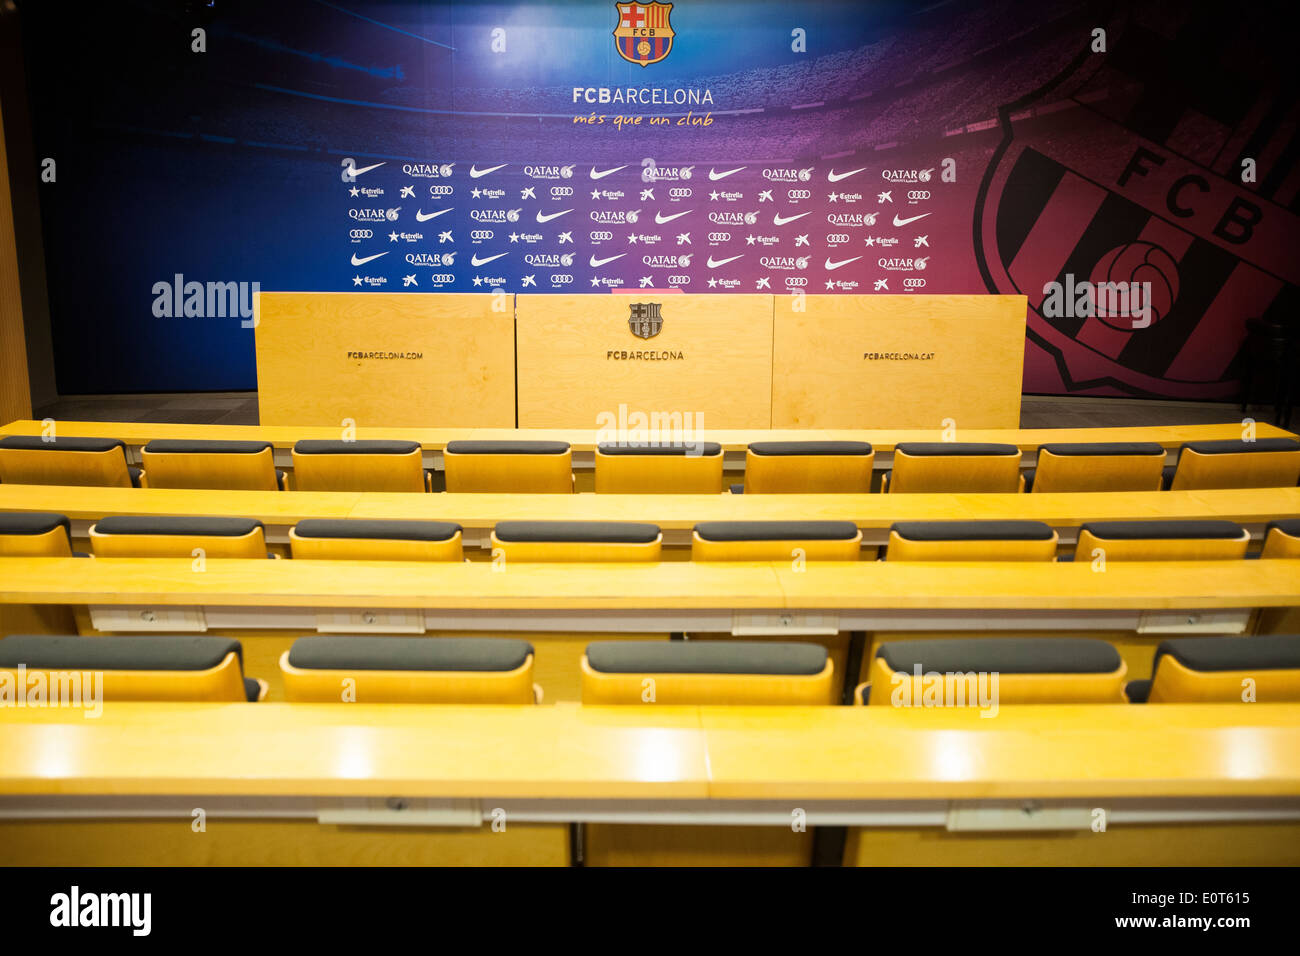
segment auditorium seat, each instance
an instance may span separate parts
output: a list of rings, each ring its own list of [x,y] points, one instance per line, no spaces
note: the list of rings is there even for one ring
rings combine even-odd
[[[415,637],[325,635],[299,638],[279,659],[287,701],[294,702],[354,702],[480,704],[531,704],[541,699],[533,684],[533,648],[527,641],[508,638]]]
[[[1267,527],[1263,549],[1261,554],[1261,558],[1281,558],[1300,559],[1300,518],[1271,522]]]
[[[598,444],[595,453],[595,489],[596,493],[656,494],[721,493],[723,478],[723,453],[720,443],[701,442],[693,446],[683,444],[631,445],[610,442]]]
[[[827,705],[834,700],[833,664],[823,646],[811,643],[751,642],[726,639],[677,641],[599,641],[589,644],[582,659],[582,702],[587,705],[656,703],[663,705],[741,704],[762,705]]]
[[[1157,443],[1133,442],[1108,443],[1056,443],[1040,445],[1030,488],[1032,492],[1053,493],[1131,491],[1153,491],[1162,489],[1165,449]]]
[[[795,548],[802,552],[801,557],[808,560],[856,561],[860,558],[862,537],[860,529],[851,521],[711,521],[696,524],[693,531],[691,558],[696,561],[791,561]]]
[[[870,443],[850,441],[771,441],[751,443],[747,446],[743,493],[868,493],[871,489],[874,453]]]
[[[408,520],[326,519],[303,519],[290,529],[289,536],[292,558],[299,559],[462,561],[462,529],[459,524],[435,521]]]
[[[500,553],[506,561],[543,562],[654,562],[661,558],[662,536],[657,525],[643,523],[588,521],[504,521],[496,524],[491,536],[493,557]]]
[[[12,680],[16,668],[25,667],[29,687],[35,672],[44,672],[48,689],[60,682],[67,687],[67,672],[90,672],[82,682],[82,695],[90,693],[88,680],[94,680],[102,690],[102,701],[255,701],[265,698],[267,683],[243,676],[241,643],[235,639],[201,635],[63,636],[41,635],[14,635],[0,639],[0,673],[8,672]]]
[[[101,557],[193,557],[195,549],[201,549],[205,558],[267,558],[263,524],[257,520],[231,517],[149,516],[109,516],[101,519],[90,528],[89,536],[94,554]]]
[[[1235,637],[1195,637],[1170,639],[1161,642],[1156,651],[1150,680],[1129,682],[1128,695],[1134,702],[1177,703],[1300,702],[1300,635],[1256,635]]]
[[[384,440],[347,441],[335,440],[300,440],[293,447],[294,472],[292,481],[293,489],[303,491],[400,492],[423,492],[431,489],[431,482],[423,467],[422,446],[416,442]]]
[[[1092,561],[1094,549],[1102,549],[1106,560],[1178,561],[1183,560],[1228,560],[1244,558],[1250,541],[1249,532],[1233,522],[1220,520],[1154,520],[1150,521],[1113,521],[1084,523],[1079,531],[1074,561]]]
[[[0,483],[11,484],[59,485],[113,487],[139,486],[140,469],[128,466],[124,442],[114,439],[67,437],[47,440],[39,436],[11,435],[0,439]]]
[[[857,704],[904,706],[992,706],[1027,703],[1123,703],[1126,668],[1116,648],[1102,639],[1064,637],[1017,637],[898,640],[881,644],[872,663],[869,681],[860,685],[854,699]]]
[[[176,440],[152,440],[142,448],[142,461],[146,474],[145,485],[152,488],[247,490],[275,491],[284,487],[284,475],[275,470],[273,444],[262,441]]]
[[[570,444],[562,441],[448,441],[443,453],[447,492],[492,493],[572,493],[574,489]]]
[[[10,513],[0,513],[0,557],[69,557],[73,555],[69,519],[62,514],[34,512]]]
[[[926,443],[905,442],[895,445],[892,471],[883,478],[882,491],[902,493],[1012,493],[1024,490],[1024,481],[1020,474],[1020,452],[1017,446],[1009,444],[948,442]]]
[[[1013,520],[975,521],[918,521],[896,522],[891,526],[885,560],[894,561],[1053,561],[1056,556],[1058,536],[1055,530],[1042,522]]]
[[[1184,443],[1170,485],[1172,490],[1187,490],[1270,487],[1295,487],[1300,480],[1300,441],[1283,437],[1250,441],[1226,440]]]

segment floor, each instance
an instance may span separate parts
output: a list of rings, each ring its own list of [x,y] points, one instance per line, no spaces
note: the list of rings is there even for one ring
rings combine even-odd
[[[34,417],[70,421],[107,421],[200,424],[257,425],[258,421],[257,392],[223,392],[215,393],[172,393],[98,396],[69,396],[35,411]],[[1022,403],[1021,428],[1117,427],[1124,426],[1237,423],[1243,418],[1236,403],[1209,403],[1100,398],[1025,396]],[[1255,407],[1250,412],[1259,422],[1273,422],[1272,407]]]

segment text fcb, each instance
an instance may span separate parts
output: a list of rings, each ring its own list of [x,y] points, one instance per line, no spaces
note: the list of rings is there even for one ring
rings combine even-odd
[[[630,305],[629,327],[633,334],[643,339],[648,339],[657,335],[662,330],[663,322],[660,303],[635,303]]]
[[[647,4],[635,3],[616,3],[618,22],[613,34],[618,52],[627,61],[645,67],[664,60],[671,51],[675,34],[668,19],[674,4],[653,2]]]

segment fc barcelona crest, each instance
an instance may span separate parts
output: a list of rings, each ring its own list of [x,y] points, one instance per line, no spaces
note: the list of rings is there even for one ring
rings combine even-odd
[[[660,303],[635,303],[630,306],[629,327],[633,334],[643,339],[648,339],[658,335],[662,328],[663,322]]]
[[[613,33],[619,54],[627,61],[645,67],[664,60],[671,51],[675,34],[669,20],[673,4],[656,2],[644,3],[615,3],[618,13],[618,24]]]

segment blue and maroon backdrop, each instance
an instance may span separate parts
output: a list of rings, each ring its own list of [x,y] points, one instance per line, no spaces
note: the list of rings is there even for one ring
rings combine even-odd
[[[366,3],[359,0],[82,4],[49,0],[21,5],[38,155],[56,159],[57,179],[40,187],[60,392],[255,388],[253,333],[236,315],[180,315],[158,305],[160,284],[235,282],[279,290],[595,292],[617,287],[678,287],[689,292],[1024,293],[1029,297],[1026,392],[1224,398],[1234,394],[1246,318],[1295,316],[1300,300],[1300,168],[1294,43],[1280,4],[1083,3],[1076,0],[906,3],[680,0],[674,3]],[[1150,281],[1151,325],[1040,313],[1047,282]]]

